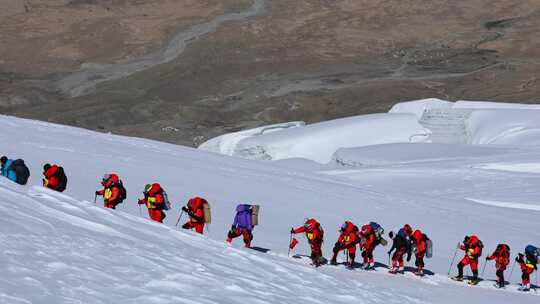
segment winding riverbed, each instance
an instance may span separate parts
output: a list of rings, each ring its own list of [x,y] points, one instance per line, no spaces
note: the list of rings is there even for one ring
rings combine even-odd
[[[216,30],[222,23],[232,21],[238,21],[265,13],[265,0],[254,0],[252,6],[247,10],[243,12],[225,14],[217,17],[207,22],[193,26],[186,30],[175,34],[163,50],[157,51],[136,59],[123,63],[103,65],[87,65],[80,70],[61,79],[56,84],[61,92],[72,97],[82,96],[93,92],[97,84],[126,77],[136,73],[173,60],[183,53],[187,46],[201,37]]]

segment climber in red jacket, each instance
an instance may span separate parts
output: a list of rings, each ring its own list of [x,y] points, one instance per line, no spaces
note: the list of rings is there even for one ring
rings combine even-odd
[[[323,264],[322,247],[324,232],[319,222],[314,219],[308,219],[303,226],[299,227],[295,229],[291,227],[291,234],[305,233],[311,248],[311,259],[314,265],[318,267]]]
[[[188,202],[187,206],[182,207],[182,210],[188,214],[190,219],[181,227],[184,229],[194,229],[198,233],[203,234],[205,224],[204,209],[204,205],[206,202],[206,200],[200,197],[194,197],[196,198],[191,198]]]
[[[486,257],[487,261],[491,260],[495,260],[496,264],[495,263],[497,279],[496,287],[501,288],[505,286],[504,272],[506,268],[509,263],[510,255],[510,247],[505,244],[499,244],[494,252],[490,256]]]
[[[155,183],[153,184],[148,184],[146,185],[143,193],[144,197],[138,200],[138,204],[142,204],[146,205],[147,209],[148,209],[149,217],[154,221],[162,223],[166,216],[166,215],[163,211],[164,198],[163,193],[163,189],[159,183]]]
[[[339,236],[337,241],[334,246],[333,251],[333,256],[330,262],[333,265],[337,265],[337,256],[340,250],[348,250],[349,260],[348,267],[354,267],[355,258],[356,254],[356,246],[359,242],[358,231],[358,227],[351,222],[347,220],[342,226],[340,230],[341,234]]]

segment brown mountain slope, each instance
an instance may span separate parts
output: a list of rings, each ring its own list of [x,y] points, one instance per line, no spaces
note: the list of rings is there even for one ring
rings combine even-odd
[[[26,1],[30,7],[12,5],[6,18],[0,18],[1,44],[9,47],[0,49],[0,103],[1,112],[120,133],[154,138],[191,145],[221,133],[258,125],[291,120],[317,121],[339,117],[384,110],[397,101],[429,97],[527,102],[539,102],[540,48],[540,2],[503,0],[439,1],[404,0],[383,1],[351,0],[287,1],[283,0],[263,1],[266,8],[252,15],[221,23],[211,30],[190,37],[194,24],[210,26],[217,16],[250,10],[253,1],[242,0],[216,1],[112,1],[98,0],[56,1]],[[111,63],[115,71],[149,54],[159,53],[178,32],[187,34],[187,46],[175,59],[139,69],[125,77],[103,82],[109,74],[98,73],[84,79],[99,79],[91,89],[74,94],[59,84],[82,66],[83,70]]]

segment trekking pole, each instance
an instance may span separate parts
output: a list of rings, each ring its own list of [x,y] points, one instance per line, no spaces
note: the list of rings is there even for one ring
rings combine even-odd
[[[292,242],[293,233],[291,231],[290,236],[290,237],[288,249],[288,257],[290,257],[290,253],[291,247],[290,245]]]
[[[344,252],[346,256],[346,262],[348,265],[349,261],[349,257],[348,250],[347,248]]]
[[[459,246],[460,243],[458,242],[457,246],[455,250],[454,255],[451,262],[447,275],[450,275],[451,270],[453,265],[454,264],[457,253]]]
[[[97,204],[97,194],[95,194],[94,203],[95,204]]]
[[[183,210],[182,210],[175,225],[175,227],[177,227],[179,223],[184,212]]]
[[[392,254],[388,253],[388,269],[392,268],[391,267],[391,255]]]
[[[513,265],[514,266],[512,266],[509,278],[509,282],[510,281],[512,280],[512,276],[516,262],[515,259]]]
[[[486,260],[482,269],[481,276],[483,279],[485,269],[488,262],[487,260]]]
[[[142,211],[141,204],[139,204],[139,209],[140,213],[139,211],[141,218],[142,216]]]

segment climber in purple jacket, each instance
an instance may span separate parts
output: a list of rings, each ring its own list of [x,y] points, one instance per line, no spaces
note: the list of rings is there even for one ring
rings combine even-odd
[[[231,243],[233,239],[242,235],[244,240],[245,246],[249,248],[251,246],[251,242],[253,238],[252,231],[254,227],[252,221],[252,206],[247,204],[239,204],[236,209],[236,214],[231,229],[228,234],[227,241],[229,243]]]

